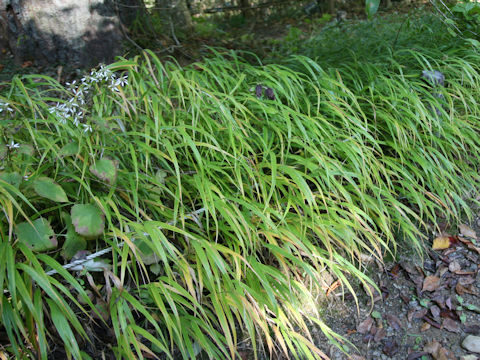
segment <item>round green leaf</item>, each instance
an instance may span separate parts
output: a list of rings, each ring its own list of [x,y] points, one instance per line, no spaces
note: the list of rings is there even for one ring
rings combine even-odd
[[[56,183],[53,179],[46,177],[40,177],[34,180],[33,186],[35,190],[38,195],[49,199],[56,202],[68,202],[68,198],[65,192],[61,186]]]
[[[19,173],[15,172],[8,173],[6,172],[0,172],[0,180],[2,180],[18,189],[22,180],[22,176]]]
[[[103,214],[98,207],[88,204],[78,204],[73,206],[71,212],[71,218],[74,226],[77,233],[90,239],[95,238],[99,236],[103,233],[105,225],[104,218]]]
[[[37,252],[53,249],[57,247],[57,240],[52,228],[47,220],[43,218],[39,218],[31,223],[27,222],[23,222],[17,225],[16,230],[16,234],[19,241],[22,242],[28,246],[34,251],[39,251]]]
[[[99,160],[89,168],[92,173],[101,180],[109,184],[113,184],[116,181],[117,173],[118,162],[107,158],[103,158]]]
[[[72,156],[78,153],[79,151],[79,145],[78,143],[74,141],[75,142],[71,142],[60,149],[59,154],[62,157]]]
[[[67,232],[65,241],[62,247],[62,256],[67,259],[71,259],[78,251],[86,249],[86,240],[76,232],[71,219],[70,215],[66,214],[67,213],[62,213],[62,217],[66,224],[67,228]]]

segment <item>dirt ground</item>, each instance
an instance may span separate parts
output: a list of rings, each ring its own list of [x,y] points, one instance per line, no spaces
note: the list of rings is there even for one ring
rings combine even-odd
[[[480,218],[471,227],[462,224],[448,233],[439,234],[432,242],[429,253],[424,260],[414,256],[399,256],[399,260],[383,267],[375,262],[371,264],[374,273],[373,278],[381,292],[374,292],[374,303],[365,289],[359,289],[358,294],[360,311],[358,313],[352,296],[346,296],[344,301],[330,301],[324,320],[334,331],[343,336],[356,347],[348,346],[350,354],[357,354],[349,357],[334,346],[324,345],[321,336],[318,347],[334,360],[347,359],[399,359],[471,360],[480,359],[480,338],[476,339],[477,353],[469,351],[461,345],[468,335],[480,336],[480,276],[479,269],[480,249],[477,237],[480,232]]]

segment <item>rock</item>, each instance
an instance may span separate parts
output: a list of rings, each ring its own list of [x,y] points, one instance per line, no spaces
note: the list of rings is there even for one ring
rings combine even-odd
[[[444,74],[437,70],[424,70],[421,77],[426,80],[426,81],[432,85],[437,85],[444,86],[445,80],[445,78]]]
[[[475,355],[463,355],[465,356],[461,356],[460,359],[461,360],[476,360],[479,358]]]
[[[480,353],[480,336],[468,335],[463,341],[461,345],[465,349],[471,352]]]

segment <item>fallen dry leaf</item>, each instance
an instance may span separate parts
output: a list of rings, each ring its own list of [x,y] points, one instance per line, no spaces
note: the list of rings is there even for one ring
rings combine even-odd
[[[425,345],[423,349],[427,353],[432,355],[438,352],[438,351],[441,347],[440,343],[434,340]]]
[[[453,353],[449,350],[446,349],[442,347],[436,353],[432,355],[435,360],[456,360],[456,358]]]
[[[389,274],[392,275],[393,278],[397,278],[399,274],[400,270],[400,265],[401,264],[397,263],[389,270]]]
[[[386,335],[386,331],[385,328],[381,328],[379,329],[378,329],[374,337],[374,341],[377,343],[384,339]]]
[[[339,279],[335,281],[328,289],[326,293],[327,298],[328,297],[330,293],[337,289],[341,284],[341,283],[340,279]]]
[[[440,278],[436,276],[428,276],[424,279],[423,283],[422,292],[427,291],[431,292],[436,290],[439,288],[440,284]]]
[[[475,251],[479,254],[480,254],[480,248],[474,245],[470,240],[464,239],[459,237],[459,240],[467,246],[470,250],[474,250]]]
[[[428,330],[432,327],[431,326],[428,322],[424,322],[420,328],[420,331],[423,332]]]
[[[446,318],[443,320],[442,327],[448,331],[456,333],[458,333],[460,332],[460,328],[457,322],[453,320],[450,318]]]
[[[437,293],[430,299],[434,302],[441,308],[445,308],[445,299],[443,295],[438,293]]]
[[[430,307],[430,311],[434,319],[437,319],[440,315],[440,309],[437,305],[433,305]]]
[[[460,271],[456,271],[455,274],[460,275],[473,275],[477,273],[474,271],[468,271],[458,270]]]
[[[26,61],[20,66],[23,68],[25,68],[33,66],[33,62],[31,61]]]
[[[476,282],[475,278],[474,278],[471,276],[463,276],[465,277],[460,277],[458,281],[460,284],[464,286],[472,284]]]
[[[373,324],[373,319],[370,317],[368,317],[368,318],[361,322],[357,327],[357,332],[361,334],[365,334],[369,332]]]
[[[372,297],[374,303],[382,299],[382,296],[372,285],[365,283],[363,285],[364,290],[367,295]]]
[[[458,295],[462,295],[466,293],[469,294],[476,295],[477,293],[475,289],[473,288],[471,284],[466,286],[461,285],[463,284],[457,283],[455,290]]]
[[[456,321],[460,320],[459,319],[459,317],[456,311],[448,309],[442,309],[440,315],[441,318],[450,318]]]
[[[386,317],[388,323],[390,327],[391,327],[396,331],[398,331],[402,329],[402,327],[400,319],[396,316],[392,314],[387,314]]]
[[[477,236],[475,231],[468,226],[464,224],[460,224],[459,227],[460,233],[465,237],[476,239],[477,239]]]
[[[419,319],[423,317],[427,314],[428,310],[429,309],[423,308],[419,310],[414,310],[412,313],[411,317],[410,317],[409,321],[410,323],[412,319]]]
[[[448,297],[445,302],[446,307],[450,310],[452,310],[452,301],[451,297]]]
[[[396,340],[394,339],[388,339],[384,342],[384,346],[382,350],[384,354],[390,357],[391,357],[396,354],[399,350],[399,346]]]
[[[434,250],[443,250],[449,248],[451,243],[450,241],[450,237],[444,236],[434,238],[432,248]]]

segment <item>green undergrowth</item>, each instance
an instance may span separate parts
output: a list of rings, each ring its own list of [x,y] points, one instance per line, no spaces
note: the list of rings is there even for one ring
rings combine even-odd
[[[303,359],[324,357],[309,328],[320,328],[332,341],[337,337],[321,322],[316,303],[326,273],[340,281],[345,291],[353,291],[347,278],[370,282],[360,269],[364,254],[380,258],[402,245],[421,251],[429,226],[439,218],[453,219],[470,211],[466,201],[476,198],[478,184],[480,64],[479,50],[462,44],[448,50],[398,49],[385,66],[360,59],[328,68],[306,56],[292,56],[279,64],[251,65],[236,53],[218,50],[211,59],[182,68],[172,62],[163,64],[149,51],[133,60],[123,60],[94,72],[79,83],[63,87],[47,76],[19,76],[2,86],[0,165],[0,200],[3,216],[0,221],[0,289],[0,330],[8,335],[7,352],[20,358],[31,356],[46,358],[52,344],[62,344],[68,356],[80,359],[96,356],[89,346],[94,328],[112,329],[111,350],[117,358],[141,358],[154,353],[161,359],[196,358],[231,359],[237,356],[243,339],[248,338],[256,358],[261,350]],[[104,248],[106,252],[75,272],[61,267],[84,249],[93,253]],[[445,87],[429,84],[420,77],[422,70],[440,70],[445,76]]]
[[[267,60],[275,63],[282,62],[285,57],[293,53],[310,57],[326,68],[343,66],[356,61],[372,63],[378,66],[389,66],[397,51],[428,49],[435,49],[441,52],[447,52],[455,48],[459,48],[465,41],[460,37],[452,36],[444,20],[437,14],[421,9],[416,9],[406,14],[391,14],[369,20],[351,21],[338,23],[334,20],[317,30],[313,29],[311,34],[302,33],[300,29],[293,27],[285,38],[273,41],[273,48]],[[401,64],[416,66],[415,62]]]

